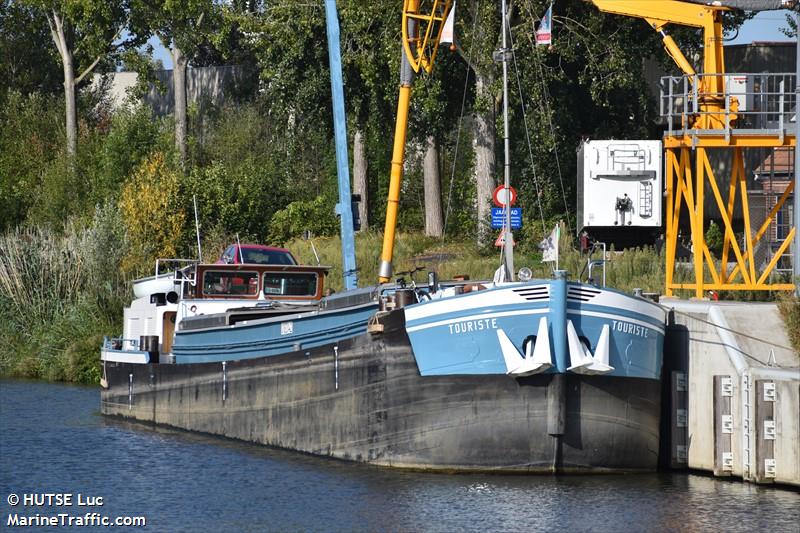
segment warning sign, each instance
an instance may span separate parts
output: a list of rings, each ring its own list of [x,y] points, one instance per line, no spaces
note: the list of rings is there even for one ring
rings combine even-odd
[[[495,246],[498,247],[503,247],[505,244],[505,238],[506,232],[502,230],[495,241]],[[512,238],[512,246],[515,246],[516,244],[515,240],[513,240],[513,235]]]

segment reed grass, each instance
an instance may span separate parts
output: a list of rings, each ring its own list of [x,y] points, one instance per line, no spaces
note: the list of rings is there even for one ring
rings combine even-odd
[[[119,273],[118,265],[125,246],[124,236],[113,205],[98,209],[90,226],[84,227],[69,221],[60,232],[42,227],[19,227],[0,236],[0,375],[90,383],[99,380],[99,363],[98,352],[103,334],[111,334],[120,329],[123,303],[129,298],[126,280]]]

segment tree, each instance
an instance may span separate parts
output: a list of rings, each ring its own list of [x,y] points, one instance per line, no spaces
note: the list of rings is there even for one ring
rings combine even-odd
[[[353,139],[353,192],[360,197],[360,202],[358,205],[359,217],[361,228],[364,231],[369,229],[369,211],[368,206],[370,197],[369,196],[368,170],[369,166],[366,151],[366,145],[363,132],[356,127]]]
[[[38,14],[37,10],[31,6],[10,0],[0,0],[0,99],[11,87],[24,95],[37,91],[52,93],[58,91],[60,74],[57,59],[49,49],[40,45],[50,39],[50,33],[46,20]]]
[[[173,89],[174,99],[175,145],[181,166],[185,165],[187,157],[187,106],[186,73],[188,64],[199,50],[202,44],[208,41],[219,19],[219,7],[211,0],[132,0],[133,11],[137,14],[137,26],[143,29],[143,36],[150,32],[156,35],[170,52],[173,63]]]
[[[77,124],[76,91],[79,84],[96,68],[99,63],[114,54],[133,46],[141,44],[141,40],[133,36],[119,39],[128,23],[128,9],[127,0],[112,0],[100,2],[89,0],[28,0],[20,4],[36,9],[47,21],[51,37],[62,63],[65,100],[66,130],[66,148],[69,159],[74,160],[77,150]]]
[[[440,168],[438,143],[434,135],[429,135],[426,140],[426,146],[424,160],[424,185],[425,207],[425,234],[430,236],[441,237],[444,231],[444,226],[442,214]]]

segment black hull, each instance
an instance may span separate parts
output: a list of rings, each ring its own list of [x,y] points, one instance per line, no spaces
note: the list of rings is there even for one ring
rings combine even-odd
[[[102,413],[319,455],[391,467],[451,471],[546,472],[607,472],[652,471],[657,468],[661,385],[655,380],[575,375],[542,375],[519,378],[499,375],[420,377],[402,322],[402,312],[394,312],[381,335],[367,334],[338,343],[338,356],[333,345],[289,354],[234,362],[189,365],[106,363],[108,388],[101,393]]]

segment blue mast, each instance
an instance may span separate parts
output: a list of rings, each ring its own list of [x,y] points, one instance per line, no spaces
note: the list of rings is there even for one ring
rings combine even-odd
[[[355,253],[355,243],[351,199],[351,194],[347,145],[346,122],[344,103],[338,14],[335,0],[326,0],[325,4],[333,109],[335,135],[339,201],[336,205],[336,212],[340,218],[340,229],[342,246],[343,273],[345,290],[357,289],[357,277]]]

